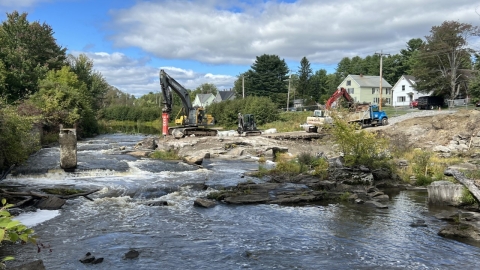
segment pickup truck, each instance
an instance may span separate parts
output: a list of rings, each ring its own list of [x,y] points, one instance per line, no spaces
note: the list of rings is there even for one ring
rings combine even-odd
[[[348,122],[353,123],[359,123],[362,127],[367,126],[388,125],[388,116],[384,111],[380,111],[378,105],[367,105],[356,105],[353,112],[349,112],[343,116]],[[326,124],[333,124],[333,120],[331,116],[331,111],[327,110],[315,110],[313,116],[308,117],[305,125],[303,126],[306,132],[318,132],[319,127],[320,129]]]

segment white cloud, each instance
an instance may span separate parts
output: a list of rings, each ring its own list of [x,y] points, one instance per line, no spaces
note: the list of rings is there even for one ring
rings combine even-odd
[[[74,51],[70,54],[77,56],[82,53],[94,62],[94,69],[100,72],[105,78],[110,85],[114,86],[120,90],[139,97],[150,92],[156,93],[160,91],[159,78],[159,72],[161,68],[184,87],[192,90],[204,83],[210,83],[214,84],[221,90],[230,87],[236,78],[232,76],[207,74],[198,73],[191,70],[187,70],[175,67],[163,67],[155,68],[146,65],[146,59],[133,59],[121,53],[91,52],[84,52]]]
[[[404,47],[410,38],[422,38],[429,33],[432,26],[440,25],[444,20],[455,20],[474,24],[480,22],[480,18],[475,11],[478,4],[470,0],[442,1],[395,0],[389,1],[365,0],[361,1],[345,0],[330,1],[300,0],[294,3],[284,3],[272,1],[258,3],[253,6],[246,6],[239,2],[229,5],[221,1],[179,1],[139,2],[131,8],[111,12],[115,34],[109,38],[119,47],[138,47],[158,57],[166,59],[192,59],[203,63],[252,65],[255,57],[264,54],[275,54],[288,60],[299,61],[305,55],[312,63],[335,64],[344,57],[357,55],[366,56],[381,50],[394,54]]]

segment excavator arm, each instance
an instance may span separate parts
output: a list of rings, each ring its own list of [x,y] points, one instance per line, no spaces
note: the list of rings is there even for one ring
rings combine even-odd
[[[183,106],[186,111],[189,111],[193,109],[193,107],[189,96],[189,92],[174,79],[171,77],[162,69],[160,72],[160,83],[162,92],[164,99],[163,103],[164,105],[163,112],[168,112],[169,114],[172,110],[173,101],[172,94],[171,90],[178,94],[182,102]]]
[[[348,104],[348,107],[350,107],[353,105],[354,101],[354,99],[349,95],[347,90],[346,89],[342,87],[334,92],[334,93],[327,101],[325,106],[327,110],[329,110],[334,102],[336,101],[341,97],[343,97]]]

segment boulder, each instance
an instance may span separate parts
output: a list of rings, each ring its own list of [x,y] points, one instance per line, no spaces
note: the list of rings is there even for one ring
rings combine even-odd
[[[128,154],[135,157],[139,158],[148,157],[151,152],[149,151],[131,151],[133,152],[129,152]]]
[[[45,210],[57,210],[59,209],[65,204],[66,200],[58,197],[56,196],[47,196],[49,197],[42,198],[36,205],[37,208]]]
[[[188,164],[193,165],[201,165],[203,162],[203,157],[197,156],[185,156],[184,158],[183,156],[183,161]]]
[[[44,265],[42,260],[38,260],[24,264],[18,266],[10,267],[7,269],[16,270],[44,270],[46,269]]]
[[[440,230],[437,234],[443,237],[457,239],[463,239],[463,240],[479,242],[480,240],[480,233],[479,229],[474,226],[470,224],[460,223],[456,223],[458,224],[452,224],[448,225]]]
[[[152,137],[149,137],[142,140],[142,141],[137,143],[135,147],[137,149],[142,149],[155,150],[157,147],[157,143],[156,139]]]
[[[140,252],[134,249],[132,249],[130,250],[126,253],[125,253],[123,258],[126,259],[134,259],[138,257],[140,253],[138,253]]]
[[[213,201],[205,199],[197,198],[194,202],[194,206],[206,208],[211,208],[217,205],[216,204],[214,201]]]
[[[368,205],[373,206],[379,209],[386,209],[389,207],[376,201],[366,201],[365,204]]]

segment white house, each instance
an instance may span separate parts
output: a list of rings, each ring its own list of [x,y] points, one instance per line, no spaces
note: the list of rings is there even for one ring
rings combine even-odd
[[[214,95],[211,93],[207,94],[197,94],[193,102],[192,101],[192,106],[197,107],[204,107],[204,108],[211,104],[212,104],[215,99],[215,95]]]
[[[432,93],[427,94],[423,93],[419,93],[416,89],[415,77],[408,75],[402,75],[392,88],[392,94],[393,106],[409,106],[411,101],[417,99],[421,96],[428,96]]]

